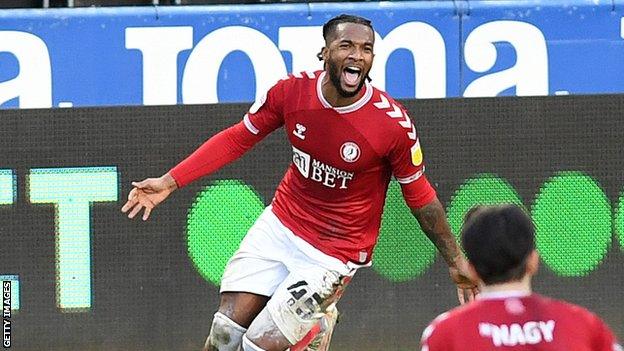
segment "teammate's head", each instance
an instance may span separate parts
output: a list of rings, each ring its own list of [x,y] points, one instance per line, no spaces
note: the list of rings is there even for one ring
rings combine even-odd
[[[319,59],[324,61],[324,66],[329,75],[330,80],[340,96],[348,98],[357,95],[365,83],[373,62],[374,31],[370,20],[358,16],[342,14],[329,20],[323,27],[323,36],[325,40],[325,46],[318,55]]]
[[[479,206],[468,212],[461,234],[463,248],[470,263],[485,285],[490,285],[522,280],[526,274],[533,274],[537,269],[537,257],[534,241],[534,226],[529,216],[520,208],[514,205],[504,205],[500,206]]]

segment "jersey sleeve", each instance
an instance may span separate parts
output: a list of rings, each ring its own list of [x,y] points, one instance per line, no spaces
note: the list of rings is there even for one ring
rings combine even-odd
[[[446,330],[445,326],[443,321],[447,318],[449,313],[447,312],[442,314],[432,321],[424,330],[421,337],[421,351],[449,351],[449,347],[448,338],[453,337]]]
[[[286,87],[289,83],[288,79],[278,81],[265,95],[255,101],[243,118],[243,122],[248,131],[257,137],[262,138],[270,133],[284,124],[283,109]]]
[[[599,317],[592,313],[588,313],[591,321],[590,324],[593,326],[589,329],[592,330],[594,334],[593,343],[593,350],[602,351],[624,351],[621,346],[616,339],[613,333],[603,320],[602,321]]]
[[[428,181],[424,174],[424,168],[423,154],[419,138],[417,134],[415,126],[408,115],[406,110],[402,109],[403,115],[402,119],[392,126],[393,128],[394,141],[388,155],[393,175],[401,185],[403,196],[407,204],[411,208],[419,208],[424,206],[431,202],[436,196],[436,192]]]
[[[284,81],[280,81],[252,105],[248,113],[244,115],[243,120],[237,124],[220,132],[209,139],[184,160],[172,168],[169,172],[176,182],[178,187],[182,187],[202,177],[212,173],[240,157],[266,136],[283,124],[282,105],[284,98]]]

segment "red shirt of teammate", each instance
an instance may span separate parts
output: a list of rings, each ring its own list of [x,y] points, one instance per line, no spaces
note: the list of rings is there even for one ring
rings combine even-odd
[[[470,211],[462,231],[462,245],[468,259],[467,271],[480,281],[481,295],[473,302],[440,315],[424,331],[422,337],[422,351],[462,351],[466,350],[485,351],[505,350],[514,351],[623,351],[607,325],[594,314],[579,306],[541,296],[531,292],[531,280],[538,268],[539,259],[534,242],[534,228],[531,220],[523,210],[513,205],[478,207]]]
[[[367,83],[361,98],[347,107],[333,107],[322,97],[321,84],[325,71],[316,71],[293,75],[278,82],[264,97],[254,104],[241,122],[225,131],[209,144],[202,146],[221,156],[219,163],[206,162],[206,158],[189,158],[171,170],[171,174],[181,187],[221,166],[225,162],[231,162],[276,129],[283,126],[292,146],[293,161],[276,191],[272,204],[273,211],[283,224],[295,234],[325,253],[346,262],[367,263],[377,240],[387,188],[393,174],[402,185],[403,193],[408,205],[413,208],[423,207],[435,198],[435,192],[423,174],[422,154],[415,127],[404,108],[384,93]]]
[[[614,336],[602,320],[584,308],[561,301],[547,298],[534,293],[529,295],[519,292],[510,291],[498,293],[484,293],[473,303],[459,307],[438,317],[423,333],[423,350],[433,351],[442,350],[448,351],[471,350],[485,351],[490,350],[502,350],[527,351],[531,350],[550,351],[622,351],[616,343]]]

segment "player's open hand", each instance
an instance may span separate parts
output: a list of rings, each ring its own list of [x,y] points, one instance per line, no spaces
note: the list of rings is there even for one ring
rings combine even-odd
[[[132,182],[133,187],[128,196],[128,200],[121,209],[121,211],[128,214],[128,218],[133,218],[144,209],[144,212],[142,218],[144,221],[148,219],[153,208],[155,207],[167,198],[173,191],[177,189],[177,183],[168,173],[158,178],[149,178],[139,182]]]
[[[456,265],[453,267],[449,267],[449,272],[453,281],[454,281],[457,286],[458,299],[461,305],[468,301],[473,301],[479,292],[478,285],[475,277],[469,272],[467,261],[462,257],[456,261]]]

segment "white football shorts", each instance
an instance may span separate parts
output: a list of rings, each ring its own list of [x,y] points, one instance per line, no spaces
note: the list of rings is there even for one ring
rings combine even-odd
[[[303,338],[322,316],[330,305],[335,304],[360,265],[345,263],[320,251],[304,240],[296,236],[280,222],[269,206],[265,209],[245,236],[239,248],[227,264],[221,283],[221,292],[247,292],[271,297],[266,307],[273,321],[285,337],[293,344]]]
[[[295,273],[303,277],[316,278],[324,275],[326,271],[332,271],[341,276],[352,276],[360,265],[350,263],[346,264],[334,257],[325,254],[294,234],[286,227],[280,221],[268,206],[257,219],[226,266],[221,282],[220,292],[247,292],[267,296],[272,296],[277,288],[286,278],[290,273]]]

